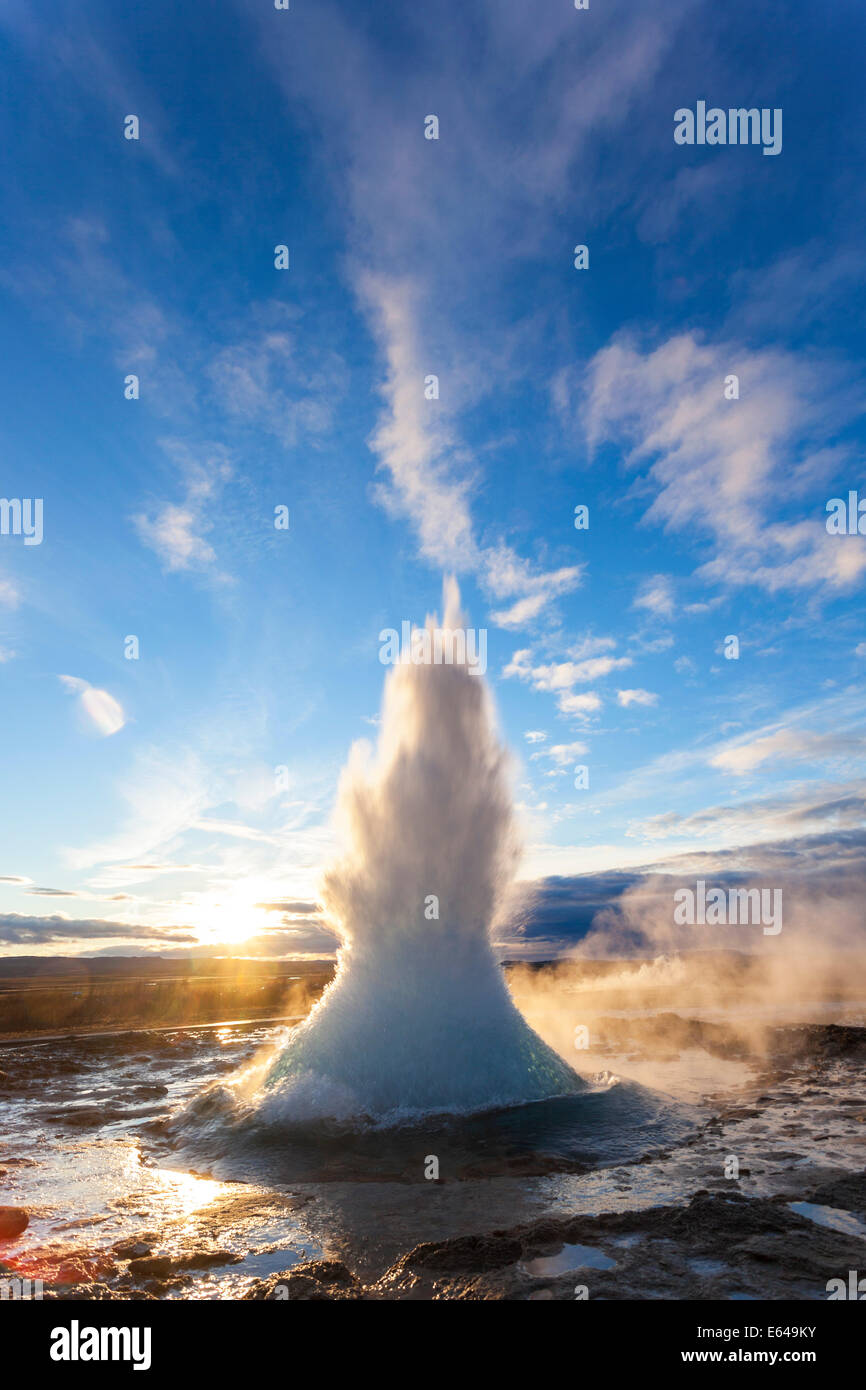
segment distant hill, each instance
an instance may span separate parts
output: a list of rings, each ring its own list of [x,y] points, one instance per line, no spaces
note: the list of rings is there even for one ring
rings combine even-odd
[[[232,957],[218,958],[165,958],[155,955],[137,957],[121,956],[84,957],[76,956],[0,956],[0,979],[76,977],[91,979],[151,979],[226,975],[269,978],[302,975],[333,970],[333,960],[267,960]]]

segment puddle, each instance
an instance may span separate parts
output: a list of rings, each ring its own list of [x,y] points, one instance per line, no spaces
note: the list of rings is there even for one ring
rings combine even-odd
[[[553,1276],[584,1268],[606,1270],[616,1267],[616,1261],[607,1256],[599,1248],[577,1244],[565,1244],[557,1254],[549,1256],[541,1256],[522,1263],[521,1268],[525,1273],[535,1276],[546,1277]]]
[[[793,1202],[788,1204],[789,1208],[796,1213],[815,1223],[835,1231],[856,1236],[866,1236],[866,1225],[850,1212],[840,1209],[817,1205],[807,1202]]]

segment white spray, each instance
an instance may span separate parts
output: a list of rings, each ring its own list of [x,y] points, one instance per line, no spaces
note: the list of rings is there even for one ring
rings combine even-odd
[[[268,1074],[256,1106],[265,1120],[300,1121],[315,1116],[368,1117],[388,1124],[430,1112],[463,1112],[518,1104],[582,1090],[581,1078],[535,1034],[512,1002],[491,947],[490,930],[516,868],[519,852],[514,826],[507,754],[496,738],[487,684],[463,664],[413,664],[403,660],[386,678],[381,735],[375,758],[366,744],[355,745],[340,786],[339,809],[347,831],[348,853],[325,877],[322,897],[327,915],[341,936],[337,976],[307,1020],[293,1032]],[[444,629],[457,631],[463,625],[457,585],[446,581]]]

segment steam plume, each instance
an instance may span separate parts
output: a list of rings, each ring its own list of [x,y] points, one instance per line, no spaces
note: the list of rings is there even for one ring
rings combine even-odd
[[[519,1104],[582,1089],[581,1079],[531,1029],[512,1002],[490,944],[490,931],[518,862],[507,755],[496,737],[489,694],[482,677],[463,664],[414,664],[404,658],[387,676],[380,741],[375,757],[367,745],[355,745],[341,783],[338,809],[349,842],[345,857],[326,876],[321,900],[341,939],[337,976],[307,1020],[295,1030],[268,1074],[259,1104],[264,1117],[302,1120],[313,1115],[366,1116],[391,1122],[430,1112],[456,1112]],[[458,632],[464,625],[454,580],[445,582],[443,629]]]

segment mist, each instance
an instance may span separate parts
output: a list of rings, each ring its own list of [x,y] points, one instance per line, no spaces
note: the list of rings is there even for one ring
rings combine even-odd
[[[498,738],[490,693],[481,674],[459,659],[461,643],[448,647],[459,655],[452,664],[414,663],[408,651],[386,676],[379,745],[355,744],[339,787],[337,821],[346,850],[324,878],[321,894],[324,916],[340,938],[336,977],[306,1020],[293,1033],[269,1071],[257,1102],[265,1120],[302,1121],[314,1116],[363,1117],[394,1122],[432,1112],[465,1112],[511,1105],[578,1091],[584,1083],[529,1026],[513,1004],[490,941],[519,861],[520,848],[513,810],[510,758]],[[455,633],[465,626],[456,582],[443,586],[443,631]],[[436,631],[438,619],[427,617],[426,629]]]

